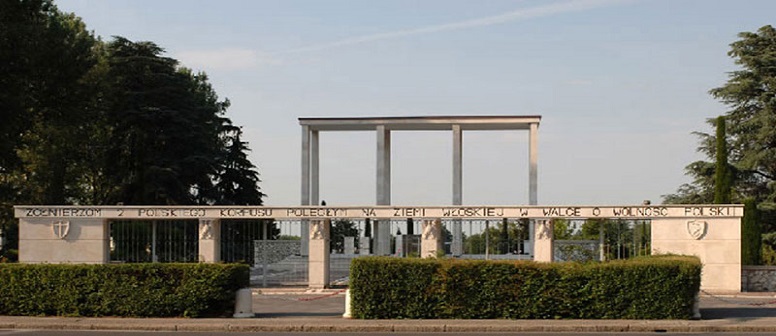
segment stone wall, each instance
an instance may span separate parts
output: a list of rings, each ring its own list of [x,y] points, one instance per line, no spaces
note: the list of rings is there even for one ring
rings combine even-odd
[[[776,266],[742,266],[741,289],[745,292],[772,292],[776,291]]]

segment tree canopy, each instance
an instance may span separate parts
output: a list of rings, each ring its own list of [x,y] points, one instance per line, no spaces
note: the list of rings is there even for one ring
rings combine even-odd
[[[739,39],[731,44],[728,54],[740,68],[729,73],[728,81],[724,85],[710,90],[710,94],[730,108],[725,114],[729,167],[733,176],[731,202],[741,202],[746,198],[753,197],[758,204],[767,232],[776,229],[776,29],[768,25],[762,27],[755,32],[743,32],[738,35]],[[665,203],[712,203],[714,199],[714,185],[716,150],[716,136],[701,132],[696,132],[700,139],[699,151],[707,156],[709,160],[690,163],[686,168],[687,174],[693,177],[693,182],[680,186],[676,193],[664,196]],[[708,119],[709,124],[716,126],[717,118]]]
[[[60,12],[51,0],[9,0],[0,2],[0,119],[0,229],[11,244],[16,243],[12,233],[16,222],[10,207],[15,204],[88,204],[99,205],[124,204],[175,205],[214,204],[261,205],[264,196],[259,187],[259,172],[247,158],[248,145],[242,138],[242,131],[225,115],[230,101],[220,99],[205,74],[182,67],[176,59],[164,56],[164,49],[151,41],[132,41],[123,37],[114,37],[106,43],[88,29],[77,15]]]

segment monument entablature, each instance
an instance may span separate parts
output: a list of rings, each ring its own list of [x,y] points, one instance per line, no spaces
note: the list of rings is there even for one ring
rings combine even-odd
[[[15,206],[15,217],[20,218],[93,218],[116,219],[199,219],[203,218],[220,219],[335,219],[343,218],[402,219],[410,218],[429,219],[449,219],[556,218],[579,219],[591,218],[622,219],[653,219],[657,218],[670,219],[734,218],[743,216],[743,205],[703,205],[613,206],[487,206],[348,206],[344,207],[324,206],[271,207],[259,206]]]

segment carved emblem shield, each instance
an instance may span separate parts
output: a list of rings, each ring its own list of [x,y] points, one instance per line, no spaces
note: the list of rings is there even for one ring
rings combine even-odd
[[[695,239],[701,239],[706,234],[707,230],[707,222],[703,221],[692,220],[687,222],[687,230],[691,237]]]
[[[55,236],[60,239],[64,239],[68,234],[69,233],[70,225],[69,221],[65,220],[57,220],[59,221],[54,221],[52,224],[52,229]]]

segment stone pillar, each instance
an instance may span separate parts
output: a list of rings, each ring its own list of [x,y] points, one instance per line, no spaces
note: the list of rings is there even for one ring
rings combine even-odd
[[[220,251],[221,235],[221,224],[219,219],[199,219],[199,262],[212,263],[221,261]]]
[[[310,168],[311,164],[310,145],[310,126],[302,126],[301,147],[301,189],[300,206],[310,205]],[[301,249],[300,254],[307,257],[309,249],[309,224],[307,220],[302,220],[300,224],[300,233]]]
[[[452,125],[453,137],[453,179],[452,183],[453,187],[453,205],[462,205],[462,131],[460,125]],[[452,225],[453,223],[453,239],[451,249],[452,255],[459,256],[463,254],[463,243],[462,220],[453,220]]]
[[[442,223],[440,219],[434,220],[424,220],[422,224],[421,247],[421,252],[420,254],[422,258],[436,258],[438,254],[438,251],[443,251]]]
[[[391,228],[391,220],[376,220],[375,222],[376,230],[375,228],[376,234],[375,236],[376,242],[375,254],[383,256],[391,254],[391,239],[392,235],[390,230]]]
[[[538,123],[530,123],[529,142],[529,205],[538,205]]]
[[[534,221],[536,225],[534,240],[534,261],[541,262],[553,262],[554,257],[553,254],[553,221],[550,219],[540,219]]]
[[[308,271],[308,287],[316,289],[328,288],[329,283],[329,266],[330,252],[329,248],[330,232],[330,220],[310,220],[309,231],[309,248]]]
[[[391,205],[391,143],[390,130],[383,125],[376,126],[377,147],[376,178],[376,205]],[[391,236],[390,227],[391,224],[389,220],[375,220],[375,228],[374,232],[375,244],[375,255],[388,255],[391,253],[390,248],[390,240]]]
[[[102,218],[19,218],[19,263],[75,263],[102,264],[110,262],[110,233],[108,221]]]
[[[652,218],[651,223],[651,241],[652,255],[673,253],[671,254],[694,255],[699,257],[703,265],[703,270],[701,278],[701,289],[720,293],[741,292],[741,218],[718,218],[694,219],[690,218],[674,219]]]
[[[529,205],[538,205],[538,123],[531,123],[529,130]],[[529,229],[529,241],[526,247],[526,251],[532,251],[535,261],[537,254],[536,248],[537,244],[535,237],[537,236],[537,221],[531,218],[528,225]]]
[[[319,131],[313,129],[310,133],[310,201],[309,205],[316,205],[320,204],[319,193]]]

